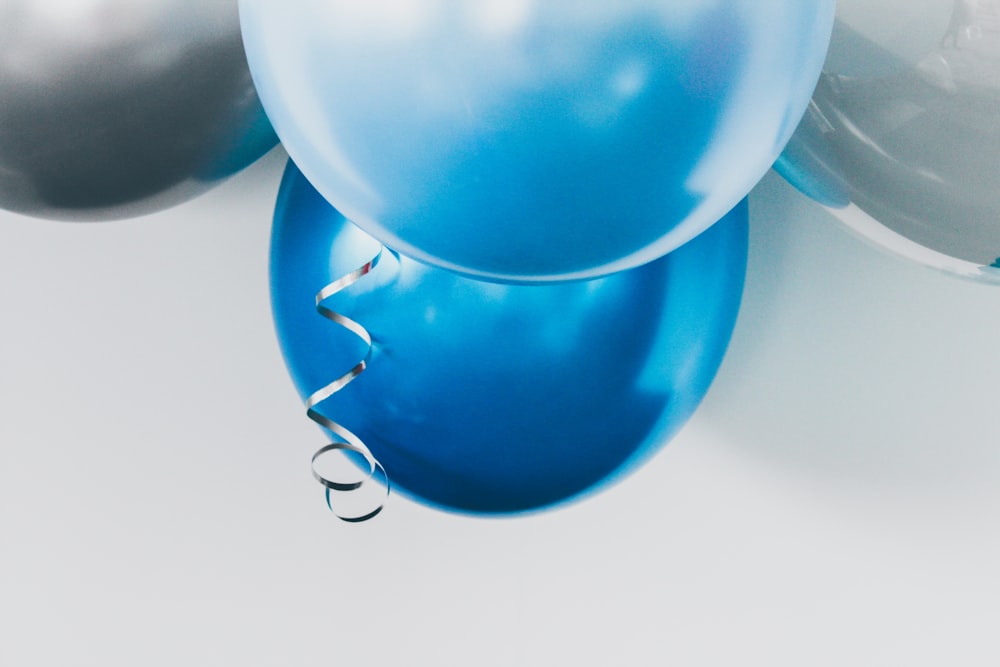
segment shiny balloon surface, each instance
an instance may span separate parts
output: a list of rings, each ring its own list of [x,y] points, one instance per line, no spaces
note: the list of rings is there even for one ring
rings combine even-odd
[[[556,504],[625,474],[657,450],[685,423],[707,391],[727,347],[740,301],[747,254],[747,207],[742,203],[710,230],[666,257],[642,267],[601,279],[545,285],[513,285],[479,281],[387,252],[374,271],[324,304],[365,326],[375,343],[369,367],[344,389],[319,406],[322,412],[359,436],[385,468],[394,488],[435,506],[472,513],[512,513]],[[288,367],[303,399],[353,366],[367,350],[354,335],[320,316],[314,308],[314,295],[327,284],[369,261],[380,245],[340,216],[291,165],[285,175],[277,203],[271,250],[271,298],[278,334]]]
[[[288,152],[319,191],[348,218],[386,244],[425,262],[496,281],[538,282],[599,276],[645,263],[677,247],[708,227],[744,197],[777,157],[805,109],[821,67],[833,20],[833,0],[366,0],[240,0],[241,20],[250,66],[262,100]]]
[[[986,281],[1000,282],[1000,151],[1000,0],[840,0],[829,56],[810,109],[777,166],[783,175],[800,189],[830,208],[849,226],[885,248],[934,267]]]
[[[162,209],[195,196],[256,159],[278,142],[254,92],[242,47],[236,0],[0,0],[0,208],[40,217],[76,220],[96,220],[130,217]]]

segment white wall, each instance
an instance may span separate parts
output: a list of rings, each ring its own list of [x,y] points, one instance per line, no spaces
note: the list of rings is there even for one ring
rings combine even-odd
[[[880,253],[836,226],[831,217],[771,174],[752,196],[752,249],[747,291],[733,345],[714,388],[691,424],[650,465],[608,492],[559,511],[517,520],[478,520],[436,512],[394,496],[384,514],[365,526],[347,526],[330,517],[308,472],[308,456],[324,438],[305,417],[282,364],[270,319],[266,269],[269,222],[283,159],[277,154],[200,200],[145,220],[89,225],[42,222],[0,212],[0,666],[349,665],[893,665],[995,665],[1000,657],[1000,576],[999,352],[1000,290],[949,278]]]

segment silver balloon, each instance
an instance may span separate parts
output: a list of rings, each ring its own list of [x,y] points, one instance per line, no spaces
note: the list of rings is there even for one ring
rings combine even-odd
[[[836,26],[824,70],[807,115],[776,167],[797,187],[829,207],[849,226],[888,249],[935,267],[989,282],[1000,282],[1000,0],[839,0]]]
[[[162,209],[195,196],[265,154],[277,141],[254,91],[243,53],[236,0],[0,0],[0,208],[46,218],[88,220],[131,217]]]

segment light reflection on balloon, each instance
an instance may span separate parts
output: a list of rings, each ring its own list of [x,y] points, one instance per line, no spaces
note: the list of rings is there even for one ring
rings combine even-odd
[[[146,0],[130,2],[111,0],[0,0],[0,208],[40,217],[76,220],[95,220],[130,217],[159,210],[195,196],[262,155],[277,142],[254,91],[242,46],[236,0]]]
[[[825,69],[806,117],[777,165],[780,172],[800,189],[830,208],[849,226],[883,247],[931,266],[985,281],[1000,282],[1000,103],[1000,2],[996,0],[930,0],[878,3],[843,0],[837,6],[838,19]]]
[[[390,246],[425,262],[493,280],[537,282],[602,275],[653,260],[703,231],[741,199],[771,165],[799,120],[815,84],[832,24],[833,0],[621,0],[561,0],[368,0],[240,0],[241,20],[250,66],[262,100],[287,150],[318,190],[351,220]]]

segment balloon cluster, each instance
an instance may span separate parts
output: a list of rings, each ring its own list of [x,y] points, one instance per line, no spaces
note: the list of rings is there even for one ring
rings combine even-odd
[[[471,513],[518,513],[558,505],[621,478],[658,450],[692,415],[721,363],[738,311],[747,254],[747,193],[771,165],[857,230],[893,250],[963,275],[1000,281],[1000,0],[687,0],[217,0],[149,0],[141,4],[102,0],[0,0],[0,208],[48,218],[87,220],[132,217],[178,203],[241,169],[281,140],[291,157],[275,206],[270,264],[273,313],[284,357],[309,414],[334,440],[315,454],[312,468],[337,516],[359,522],[378,514],[389,486],[438,508]],[[352,467],[331,473],[330,456],[339,451]],[[364,489],[376,491],[369,505],[348,506]]]

